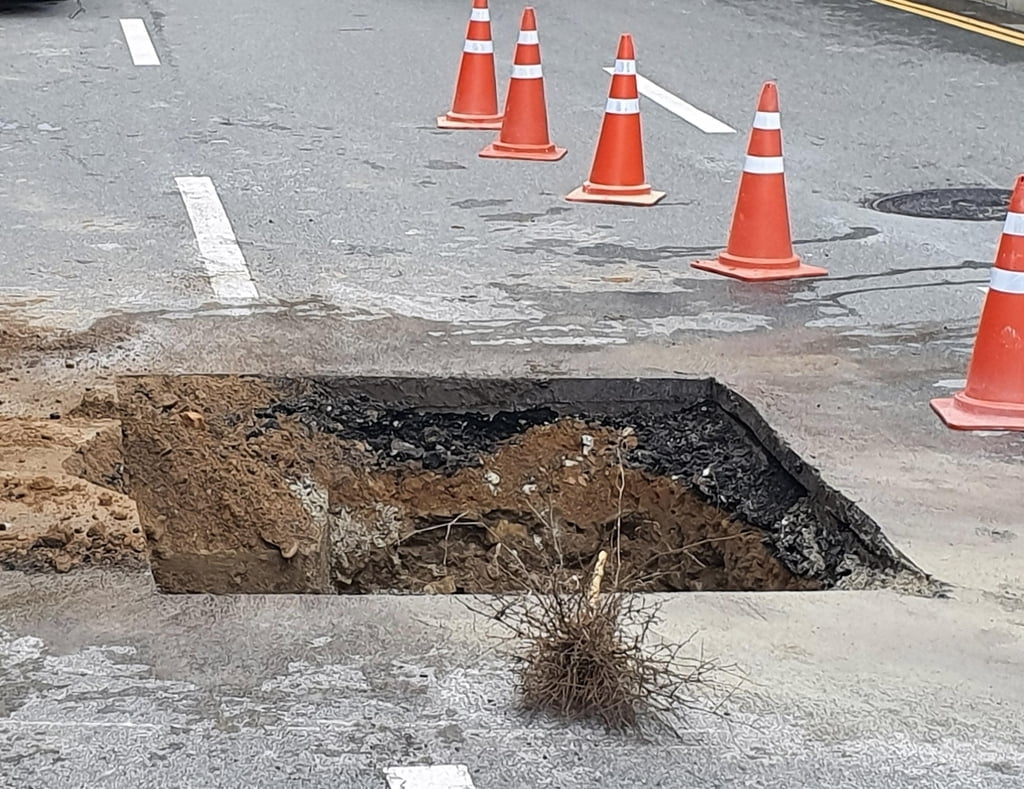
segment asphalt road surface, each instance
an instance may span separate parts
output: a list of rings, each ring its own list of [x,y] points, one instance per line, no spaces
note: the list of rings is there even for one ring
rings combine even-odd
[[[665,634],[703,633],[714,650],[751,668],[757,682],[736,699],[731,721],[700,720],[684,743],[627,743],[586,728],[525,720],[511,709],[509,676],[458,604],[433,599],[169,598],[154,594],[148,578],[82,574],[53,579],[3,574],[0,600],[0,785],[16,787],[384,786],[386,766],[464,764],[480,789],[539,787],[1020,787],[1024,781],[1024,561],[1020,556],[1020,443],[1009,435],[951,435],[928,410],[927,398],[960,385],[1001,224],[892,216],[865,206],[878,195],[945,187],[1009,188],[1023,168],[1024,47],[866,0],[588,0],[536,2],[552,140],[570,151],[559,163],[493,161],[476,156],[493,133],[439,131],[433,121],[448,108],[470,3],[461,0],[287,0],[67,0],[0,4],[0,318],[79,333],[88,341],[72,367],[58,354],[10,384],[1,413],[40,415],[111,372],[157,370],[268,372],[714,374],[739,387],[830,480],[859,500],[920,566],[959,587],[956,601],[930,601],[886,592],[797,595],[698,595],[671,603]],[[723,246],[757,93],[765,79],[778,80],[792,231],[797,252],[829,278],[746,286],[689,268]],[[684,103],[641,100],[648,180],[668,198],[649,209],[565,203],[588,173],[619,33],[634,34],[639,73]],[[491,11],[502,95],[522,6],[494,0]]]
[[[218,301],[177,185],[178,177],[209,177],[236,236],[261,305],[319,302],[343,313],[399,315],[477,328],[481,341],[514,343],[540,336],[563,342],[618,342],[638,335],[812,324],[858,329],[937,322],[968,330],[976,316],[998,227],[994,224],[911,220],[870,211],[861,202],[875,194],[964,184],[1008,189],[1021,164],[1015,74],[1024,62],[1024,50],[864,2],[750,3],[602,5],[599,13],[571,2],[537,6],[553,140],[571,152],[553,165],[483,160],[475,155],[493,134],[440,132],[432,120],[448,108],[467,14],[466,3],[188,2],[160,11],[156,3],[85,2],[19,3],[4,13],[3,190],[5,213],[3,297],[35,301],[33,315],[80,326],[110,312],[195,311]],[[689,260],[723,245],[757,92],[765,78],[779,80],[793,232],[800,254],[833,274],[825,280],[760,289],[736,287],[690,269]],[[669,196],[649,212],[565,203],[561,198],[587,176],[619,31],[636,37],[640,74],[738,131],[709,135],[651,102],[642,102],[649,181]],[[493,28],[503,84],[521,7],[495,3]],[[160,66],[135,66],[119,19],[143,19]]]

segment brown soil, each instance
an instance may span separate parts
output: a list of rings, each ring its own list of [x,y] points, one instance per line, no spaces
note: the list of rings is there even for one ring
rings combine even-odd
[[[151,376],[120,378],[116,387],[87,389],[78,406],[45,419],[0,420],[0,566],[64,571],[81,564],[149,564],[165,592],[498,592],[521,588],[521,570],[580,578],[601,548],[614,556],[608,575],[639,591],[828,589],[847,571],[915,571],[856,505],[830,489],[744,405],[707,389],[615,382],[552,383],[443,380],[425,384],[397,379],[277,379],[237,376]],[[59,403],[77,402],[75,391],[62,389],[49,395]]]
[[[92,351],[126,340],[131,334],[129,322],[112,317],[97,322],[85,330],[77,332],[62,329],[34,325],[5,312],[0,312],[0,365],[5,358],[11,360],[22,355],[45,354],[78,354]]]
[[[810,588],[816,584],[798,581],[767,552],[758,534],[698,499],[691,491],[665,477],[656,477],[623,466],[621,443],[635,443],[635,437],[570,419],[530,429],[483,459],[482,468],[465,468],[448,477],[425,471],[383,473],[339,466],[329,482],[332,540],[344,548],[335,552],[335,579],[344,591],[376,591],[385,587],[420,591],[424,586],[470,592],[506,591],[516,583],[501,571],[504,562],[520,561],[531,571],[563,570],[582,579],[600,550],[612,550],[620,573],[632,589],[651,591]],[[368,541],[354,541],[353,536],[372,523]],[[582,437],[589,435],[594,447],[584,456]]]
[[[300,500],[287,488],[288,479],[297,479],[328,462],[327,447],[279,433],[254,447],[247,446],[244,426],[234,417],[234,410],[248,399],[266,402],[271,394],[255,381],[249,385],[214,379],[207,382],[183,381],[181,387],[139,386],[127,408],[145,423],[130,418],[126,427],[131,490],[152,547],[154,574],[159,584],[170,591],[331,592],[322,526],[309,518]]]
[[[21,569],[53,569],[63,572],[81,564],[103,564],[137,565],[146,561],[146,541],[138,524],[133,502],[123,493],[101,488],[75,475],[75,469],[82,464],[74,459],[76,450],[92,442],[99,447],[108,446],[108,454],[116,457],[119,431],[117,423],[84,425],[65,422],[35,422],[0,420],[0,566]]]
[[[509,562],[521,562],[532,572],[582,573],[600,549],[613,550],[630,588],[648,590],[819,589],[816,580],[796,578],[769,553],[759,533],[730,518],[675,480],[625,466],[624,456],[638,441],[629,429],[614,429],[569,418],[531,427],[478,455],[477,463],[444,472],[423,469],[422,463],[384,457],[365,443],[314,430],[298,418],[283,413],[262,422],[254,415],[280,395],[264,382],[234,378],[146,379],[137,381],[125,403],[126,464],[130,471],[130,487],[153,547],[153,571],[160,586],[169,591],[377,592],[501,592],[518,588],[502,569]]]
[[[120,413],[116,402],[116,393],[112,390],[95,387],[87,387],[84,391],[78,404],[68,412],[68,416],[89,419],[117,419]]]

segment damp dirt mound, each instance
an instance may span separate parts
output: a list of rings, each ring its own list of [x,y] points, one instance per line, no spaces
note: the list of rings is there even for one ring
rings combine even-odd
[[[0,310],[0,361],[25,355],[66,354],[77,354],[97,351],[126,340],[132,336],[132,325],[126,320],[115,317],[101,319],[82,331],[72,331],[67,329],[37,325],[19,318],[7,311]]]
[[[100,474],[99,468],[115,468],[121,459],[119,430],[116,423],[86,426],[61,423],[0,419],[0,567],[23,570],[55,570],[62,573],[81,565],[136,567],[147,564],[147,541],[136,519],[134,503],[110,480],[95,484],[88,480],[91,471]],[[88,446],[86,456],[75,449]]]
[[[110,565],[145,564],[147,544],[139,526],[131,523],[131,505],[102,492],[96,493],[82,482],[70,483],[45,476],[23,480],[0,477],[0,507],[12,520],[0,521],[0,565],[9,569],[66,571],[83,564],[97,566]]]
[[[778,439],[747,402],[712,381],[505,381],[382,379],[285,379],[227,376],[139,376],[118,380],[126,483],[149,539],[154,575],[161,588],[170,592],[487,593],[518,590],[508,566],[532,573],[561,573],[569,584],[580,581],[599,551],[612,549],[615,575],[625,588],[641,591],[712,590],[793,590],[831,588],[852,574],[886,577],[901,573],[922,575],[857,507],[829,487]]]

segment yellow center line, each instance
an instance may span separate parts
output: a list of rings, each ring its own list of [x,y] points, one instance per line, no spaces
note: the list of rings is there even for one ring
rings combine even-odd
[[[1024,32],[986,22],[906,0],[873,0],[873,2],[898,9],[962,29],[1015,45],[1024,47]]]

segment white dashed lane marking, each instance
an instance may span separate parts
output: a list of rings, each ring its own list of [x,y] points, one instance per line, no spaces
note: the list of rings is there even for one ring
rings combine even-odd
[[[130,51],[134,65],[139,66],[160,66],[160,61],[143,19],[121,19],[120,22],[126,42]]]
[[[665,89],[638,74],[637,79],[638,92],[642,95],[671,112],[703,132],[709,134],[733,134],[737,131],[726,124],[671,93]],[[613,67],[607,67],[603,70],[610,75],[614,72]]]
[[[189,215],[198,245],[200,256],[206,269],[214,294],[223,302],[255,301],[259,299],[259,295],[212,180],[207,177],[177,177],[175,181]]]
[[[388,789],[475,789],[472,779],[466,766],[462,765],[436,765],[428,766],[389,767],[384,770]]]

